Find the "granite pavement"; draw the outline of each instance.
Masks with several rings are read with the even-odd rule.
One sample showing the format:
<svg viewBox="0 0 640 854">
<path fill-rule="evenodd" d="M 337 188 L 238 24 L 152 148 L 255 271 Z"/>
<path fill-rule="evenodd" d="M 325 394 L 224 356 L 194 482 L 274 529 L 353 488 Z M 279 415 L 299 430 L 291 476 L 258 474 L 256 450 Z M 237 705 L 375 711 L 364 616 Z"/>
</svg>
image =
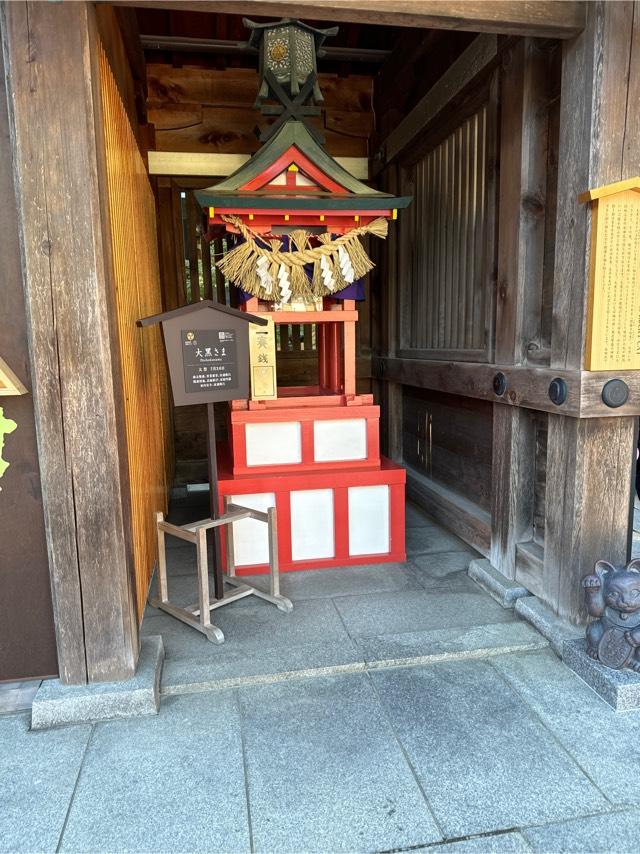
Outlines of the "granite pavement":
<svg viewBox="0 0 640 854">
<path fill-rule="evenodd" d="M 151 607 L 146 611 L 142 634 L 163 636 L 165 655 L 159 715 L 31 731 L 29 714 L 11 697 L 0 714 L 0 851 L 7 852 L 316 852 L 420 852 L 475 854 L 494 852 L 630 852 L 638 850 L 640 831 L 640 712 L 616 713 L 556 656 L 545 639 L 511 609 L 504 609 L 466 576 L 467 566 L 477 555 L 411 505 L 407 514 L 410 549 L 407 563 L 283 575 L 283 592 L 294 601 L 294 612 L 285 615 L 261 600 L 244 600 L 215 614 L 228 639 L 219 647 Z M 193 566 L 188 550 L 176 545 L 169 558 L 173 595 L 185 602 L 193 599 Z"/>
</svg>

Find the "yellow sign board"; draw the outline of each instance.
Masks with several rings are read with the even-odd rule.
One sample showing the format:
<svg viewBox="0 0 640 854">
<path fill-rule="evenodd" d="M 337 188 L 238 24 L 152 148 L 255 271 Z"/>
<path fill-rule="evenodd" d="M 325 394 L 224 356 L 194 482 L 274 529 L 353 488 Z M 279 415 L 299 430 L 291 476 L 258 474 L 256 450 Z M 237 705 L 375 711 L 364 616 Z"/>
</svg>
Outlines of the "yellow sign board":
<svg viewBox="0 0 640 854">
<path fill-rule="evenodd" d="M 275 340 L 275 330 L 274 321 L 269 317 L 267 326 L 262 326 L 255 324 L 250 324 L 249 329 L 251 395 L 252 400 L 266 400 L 277 399 L 276 351 Z"/>
<path fill-rule="evenodd" d="M 592 205 L 592 227 L 588 321 L 585 361 L 585 369 L 593 371 L 640 369 L 640 178 L 621 182 L 580 195 L 580 201 L 590 201 Z"/>
</svg>

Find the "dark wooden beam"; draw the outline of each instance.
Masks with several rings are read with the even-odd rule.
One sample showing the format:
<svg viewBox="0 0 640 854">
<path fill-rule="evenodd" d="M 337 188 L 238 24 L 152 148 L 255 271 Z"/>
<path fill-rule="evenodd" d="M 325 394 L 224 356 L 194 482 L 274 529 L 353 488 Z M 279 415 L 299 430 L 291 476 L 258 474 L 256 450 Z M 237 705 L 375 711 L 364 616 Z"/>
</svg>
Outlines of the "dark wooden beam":
<svg viewBox="0 0 640 854">
<path fill-rule="evenodd" d="M 25 296 L 30 328 L 30 355 L 45 519 L 61 678 L 68 684 L 126 679 L 134 673 L 138 652 L 138 634 L 131 561 L 126 448 L 109 248 L 105 224 L 104 158 L 96 61 L 98 38 L 93 5 L 86 3 L 52 4 L 17 2 L 0 6 L 12 126 L 14 170 L 20 220 Z"/>
<path fill-rule="evenodd" d="M 139 31 L 136 14 L 132 8 L 120 7 L 115 11 L 133 78 L 140 81 L 146 98 L 147 92 L 146 64 L 141 36 Z"/>
<path fill-rule="evenodd" d="M 375 379 L 491 401 L 506 408 L 517 407 L 563 415 L 573 418 L 614 420 L 630 416 L 640 415 L 640 371 L 617 372 L 590 372 L 540 367 L 418 359 L 373 357 L 372 372 Z M 607 381 L 617 377 L 626 382 L 630 391 L 628 402 L 618 409 L 610 409 L 601 399 L 602 388 Z M 554 378 L 564 379 L 568 387 L 567 401 L 561 406 L 556 406 L 549 398 L 549 385 Z M 504 395 L 498 397 L 493 390 L 493 379 L 498 370 L 506 376 L 507 390 Z"/>
<path fill-rule="evenodd" d="M 585 4 L 581 2 L 555 2 L 551 0 L 427 0 L 378 0 L 374 3 L 363 0 L 299 0 L 292 2 L 285 0 L 115 0 L 117 5 L 204 12 L 302 18 L 375 24 L 382 26 L 400 26 L 472 31 L 560 38 L 570 38 L 580 32 L 584 25 Z"/>
<path fill-rule="evenodd" d="M 398 263 L 399 239 L 398 230 L 394 228 L 389 231 L 386 250 L 382 256 L 383 266 L 378 278 L 380 298 L 379 308 L 381 315 L 381 341 L 382 347 L 387 356 L 392 358 L 396 356 L 398 320 L 397 310 L 399 301 Z M 382 388 L 382 405 L 383 431 L 386 455 L 401 464 L 403 460 L 402 414 L 403 404 L 403 385 L 389 381 Z M 400 190 L 399 170 L 393 163 L 384 173 L 382 185 L 386 191 L 394 194 Z"/>
<path fill-rule="evenodd" d="M 480 35 L 475 39 L 392 132 L 382 144 L 382 156 L 386 162 L 392 161 L 421 135 L 426 133 L 445 108 L 451 109 L 451 104 L 475 83 L 480 75 L 484 75 L 496 64 L 498 56 L 498 40 L 496 35 Z"/>
</svg>

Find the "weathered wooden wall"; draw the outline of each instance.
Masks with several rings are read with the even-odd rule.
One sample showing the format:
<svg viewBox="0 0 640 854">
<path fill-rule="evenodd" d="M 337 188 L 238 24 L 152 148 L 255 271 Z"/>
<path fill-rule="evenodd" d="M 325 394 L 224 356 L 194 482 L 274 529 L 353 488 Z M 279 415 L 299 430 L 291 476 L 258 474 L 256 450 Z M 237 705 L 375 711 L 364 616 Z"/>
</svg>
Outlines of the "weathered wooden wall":
<svg viewBox="0 0 640 854">
<path fill-rule="evenodd" d="M 26 304 L 30 327 L 30 366 L 60 675 L 66 683 L 110 681 L 129 677 L 135 670 L 139 646 L 133 580 L 126 435 L 123 412 L 123 392 L 115 342 L 117 333 L 106 212 L 104 143 L 102 137 L 97 47 L 99 43 L 94 7 L 86 3 L 54 4 L 16 2 L 0 6 L 9 101 Z"/>
<path fill-rule="evenodd" d="M 166 512 L 168 492 L 173 474 L 173 452 L 169 394 L 163 345 L 159 326 L 144 330 L 136 325 L 138 319 L 162 312 L 162 305 L 156 236 L 155 200 L 132 126 L 105 51 L 100 50 L 100 77 L 112 254 L 118 325 L 118 338 L 124 395 L 124 410 L 128 450 L 131 517 L 138 614 L 141 620 L 157 555 L 156 512 Z"/>
<path fill-rule="evenodd" d="M 257 70 L 234 68 L 222 70 L 189 66 L 180 68 L 150 63 L 147 68 L 149 120 L 155 125 L 156 149 L 160 151 L 254 153 L 261 146 L 253 129 L 266 127 L 267 121 L 253 106 L 259 86 Z M 312 121 L 325 137 L 327 149 L 333 156 L 367 156 L 369 137 L 373 128 L 372 95 L 372 81 L 370 77 L 354 74 L 342 79 L 336 75 L 320 74 L 319 81 L 325 100 L 320 116 Z"/>
<path fill-rule="evenodd" d="M 408 492 L 484 554 L 507 578 L 516 578 L 559 613 L 576 621 L 584 618 L 579 580 L 599 556 L 621 563 L 628 553 L 630 487 L 634 456 L 633 428 L 640 377 L 630 371 L 621 375 L 633 391 L 625 410 L 608 410 L 599 397 L 603 383 L 613 375 L 584 372 L 582 359 L 585 330 L 589 213 L 576 197 L 579 191 L 636 174 L 639 160 L 637 60 L 640 8 L 637 3 L 589 3 L 586 32 L 569 42 L 482 36 L 461 48 L 448 67 L 378 141 L 382 185 L 414 192 L 414 212 L 405 212 L 375 289 L 383 319 L 374 325 L 380 358 L 374 359 L 374 371 L 386 410 L 384 443 L 388 452 L 408 465 Z M 548 388 L 553 376 L 562 376 L 570 386 L 568 402 L 561 408 L 549 401 Z M 384 67 L 373 99 L 376 105 L 390 103 Z M 468 128 L 478 115 L 487 129 L 486 144 Z M 506 374 L 507 391 L 496 395 L 492 379 L 499 370 Z M 477 456 L 473 437 L 482 437 L 483 453 Z M 484 263 L 482 279 L 473 274 Z"/>
<path fill-rule="evenodd" d="M 9 464 L 0 480 L 0 566 L 1 570 L 0 619 L 0 681 L 57 675 L 58 670 L 42 498 L 32 395 L 28 393 L 20 396 L 0 396 L 0 407 L 5 417 L 15 422 L 17 427 L 4 437 L 5 447 L 0 456 Z M 0 90 L 0 192 L 3 202 L 0 212 L 0 353 L 27 389 L 31 390 L 31 374 L 29 365 L 28 328 L 24 299 L 17 212 L 13 182 L 13 167 L 5 85 Z M 4 62 L 0 54 L 0 67 L 4 81 Z"/>
<path fill-rule="evenodd" d="M 409 358 L 457 358 L 467 361 L 487 361 L 490 355 L 494 303 L 492 287 L 495 178 L 489 164 L 495 160 L 496 118 L 496 101 L 487 87 L 482 103 L 439 142 L 433 141 L 425 155 L 401 169 L 401 193 L 414 196 L 414 203 L 400 220 L 398 273 L 402 286 L 399 296 L 398 353 Z"/>
</svg>

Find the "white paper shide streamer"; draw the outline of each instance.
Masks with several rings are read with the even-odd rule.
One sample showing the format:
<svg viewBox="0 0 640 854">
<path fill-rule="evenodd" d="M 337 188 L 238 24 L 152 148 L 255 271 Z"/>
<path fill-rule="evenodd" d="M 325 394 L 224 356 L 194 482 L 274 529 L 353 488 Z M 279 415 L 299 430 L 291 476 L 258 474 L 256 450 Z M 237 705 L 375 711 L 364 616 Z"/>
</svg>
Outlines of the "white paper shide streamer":
<svg viewBox="0 0 640 854">
<path fill-rule="evenodd" d="M 338 255 L 340 270 L 345 281 L 352 284 L 355 278 L 354 270 L 351 259 L 345 248 L 341 245 L 338 249 Z"/>
<path fill-rule="evenodd" d="M 256 264 L 256 272 L 262 288 L 263 288 L 266 295 L 271 295 L 273 288 L 274 282 L 269 270 L 270 264 L 269 259 L 264 255 L 260 255 Z"/>
<path fill-rule="evenodd" d="M 287 303 L 290 299 L 292 294 L 288 270 L 284 264 L 280 264 L 278 272 L 278 279 L 280 294 L 280 303 Z"/>
<path fill-rule="evenodd" d="M 330 263 L 326 256 L 322 256 L 320 260 L 320 267 L 324 286 L 331 292 L 335 292 L 336 283 Z"/>
</svg>

